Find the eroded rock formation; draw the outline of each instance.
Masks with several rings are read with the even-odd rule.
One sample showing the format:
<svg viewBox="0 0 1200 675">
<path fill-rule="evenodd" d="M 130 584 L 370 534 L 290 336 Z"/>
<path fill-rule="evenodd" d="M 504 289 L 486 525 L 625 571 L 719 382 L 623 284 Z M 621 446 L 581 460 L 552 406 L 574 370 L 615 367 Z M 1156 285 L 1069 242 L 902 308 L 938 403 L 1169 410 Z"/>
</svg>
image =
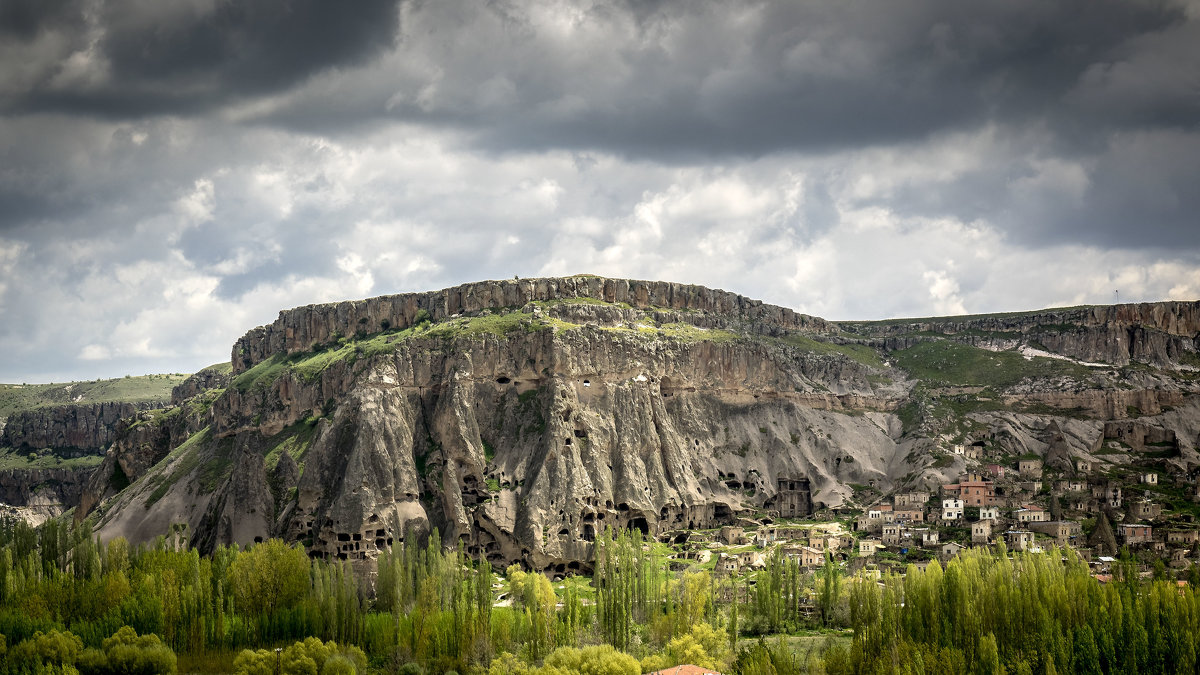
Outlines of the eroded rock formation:
<svg viewBox="0 0 1200 675">
<path fill-rule="evenodd" d="M 605 527 L 636 528 L 653 535 L 723 525 L 747 517 L 794 517 L 848 503 L 860 491 L 938 485 L 961 468 L 961 459 L 933 460 L 963 428 L 1015 454 L 1042 456 L 1053 470 L 1068 471 L 1119 429 L 1105 423 L 1128 418 L 1147 428 L 1138 438 L 1157 439 L 1168 427 L 1181 439 L 1171 465 L 1182 471 L 1200 461 L 1192 442 L 1200 428 L 1195 381 L 1178 375 L 1196 346 L 1197 302 L 1060 310 L 1025 315 L 874 324 L 838 325 L 728 293 L 679 284 L 575 277 L 467 284 L 452 289 L 293 309 L 243 337 L 234 347 L 232 379 L 213 379 L 208 400 L 180 389 L 179 414 L 148 416 L 124 428 L 84 493 L 78 516 L 99 511 L 101 535 L 148 539 L 183 521 L 201 548 L 278 536 L 302 542 L 313 556 L 365 562 L 398 540 L 438 528 L 447 542 L 462 541 L 470 552 L 499 566 L 517 561 L 558 574 L 588 567 L 592 543 Z M 920 341 L 961 339 L 991 350 L 1033 345 L 1074 358 L 1106 361 L 1104 368 L 1049 369 L 990 387 L 967 380 L 924 387 L 892 364 L 891 353 Z M 1123 368 L 1133 358 L 1145 367 Z"/>
</svg>

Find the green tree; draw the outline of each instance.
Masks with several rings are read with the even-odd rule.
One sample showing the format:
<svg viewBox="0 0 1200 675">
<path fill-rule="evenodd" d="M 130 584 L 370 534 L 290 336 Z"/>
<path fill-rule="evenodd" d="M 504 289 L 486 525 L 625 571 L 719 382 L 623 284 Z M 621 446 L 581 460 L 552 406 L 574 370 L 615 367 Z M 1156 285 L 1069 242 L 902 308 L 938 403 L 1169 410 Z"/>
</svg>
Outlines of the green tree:
<svg viewBox="0 0 1200 675">
<path fill-rule="evenodd" d="M 309 562 L 303 550 L 298 547 L 290 547 L 279 539 L 271 539 L 240 554 L 234 559 L 229 571 L 232 582 L 236 605 L 239 610 L 252 615 L 269 616 L 279 609 L 291 608 L 303 597 L 308 587 Z"/>
<path fill-rule="evenodd" d="M 135 630 L 128 626 L 123 626 L 112 636 L 104 640 L 101 649 L 88 649 L 79 657 L 79 669 L 83 674 L 93 673 L 97 675 L 162 675 L 176 672 L 176 654 L 154 634 L 139 636 Z"/>
</svg>

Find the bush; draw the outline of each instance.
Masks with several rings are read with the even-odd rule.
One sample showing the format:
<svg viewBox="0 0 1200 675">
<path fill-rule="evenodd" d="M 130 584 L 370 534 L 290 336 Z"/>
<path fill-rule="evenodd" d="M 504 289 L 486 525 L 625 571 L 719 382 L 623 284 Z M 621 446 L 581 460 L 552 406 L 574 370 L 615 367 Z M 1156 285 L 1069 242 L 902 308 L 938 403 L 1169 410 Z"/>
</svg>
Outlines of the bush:
<svg viewBox="0 0 1200 675">
<path fill-rule="evenodd" d="M 73 672 L 75 663 L 83 649 L 82 641 L 76 636 L 68 632 L 52 630 L 44 633 L 40 631 L 27 640 L 21 642 L 8 652 L 7 659 L 8 672 L 18 673 Z"/>
<path fill-rule="evenodd" d="M 333 641 L 323 643 L 318 638 L 311 637 L 290 646 L 278 653 L 263 649 L 257 650 L 243 650 L 233 662 L 236 675 L 274 675 L 277 663 L 283 673 L 289 675 L 353 675 L 365 671 L 367 663 L 365 655 L 360 648 L 352 646 L 340 647 Z"/>
<path fill-rule="evenodd" d="M 104 640 L 101 649 L 88 649 L 81 654 L 78 660 L 78 667 L 81 674 L 110 675 L 128 674 L 133 675 L 157 675 L 175 673 L 177 668 L 176 656 L 170 648 L 161 642 L 157 635 L 151 634 L 139 636 L 135 630 L 128 626 L 122 626 L 114 635 Z"/>
</svg>

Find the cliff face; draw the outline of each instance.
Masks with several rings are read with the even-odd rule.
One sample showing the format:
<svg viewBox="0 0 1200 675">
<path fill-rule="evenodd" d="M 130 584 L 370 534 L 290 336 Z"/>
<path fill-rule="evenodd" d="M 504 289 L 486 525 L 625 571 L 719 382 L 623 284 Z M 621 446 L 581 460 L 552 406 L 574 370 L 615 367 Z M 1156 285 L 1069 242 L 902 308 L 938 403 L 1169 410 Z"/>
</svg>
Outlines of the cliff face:
<svg viewBox="0 0 1200 675">
<path fill-rule="evenodd" d="M 1161 367 L 1177 366 L 1182 362 L 1197 364 L 1200 350 L 1200 302 L 1161 302 L 1057 309 L 1038 312 L 842 324 L 844 328 L 853 332 L 885 340 L 884 346 L 889 349 L 903 348 L 934 334 L 940 334 L 962 342 L 988 348 L 1009 349 L 1020 346 L 1029 346 L 1083 361 L 1122 365 L 1137 361 Z"/>
<path fill-rule="evenodd" d="M 520 307 L 530 302 L 583 298 L 628 305 L 634 308 L 673 310 L 681 322 L 693 318 L 745 324 L 749 328 L 777 332 L 786 328 L 826 333 L 836 331 L 836 326 L 823 320 L 724 291 L 668 282 L 626 280 L 587 276 L 574 277 L 476 282 L 438 291 L 382 296 L 366 300 L 307 306 L 285 311 L 271 325 L 253 329 L 235 343 L 232 354 L 234 374 L 239 374 L 277 353 L 303 352 L 323 343 L 360 332 L 368 333 L 409 327 L 421 317 L 426 316 L 436 322 L 458 315 L 502 308 Z"/>
<path fill-rule="evenodd" d="M 0 503 L 14 506 L 37 507 L 43 510 L 46 515 L 56 515 L 77 503 L 83 488 L 83 484 L 89 472 L 67 469 L 0 469 Z"/>
<path fill-rule="evenodd" d="M 0 445 L 20 449 L 46 449 L 75 450 L 88 454 L 97 454 L 114 440 L 119 422 L 124 418 L 134 415 L 138 410 L 147 408 L 151 404 L 141 404 L 106 402 L 100 403 L 53 406 L 20 412 L 9 417 L 0 436 Z"/>
<path fill-rule="evenodd" d="M 182 404 L 187 400 L 208 391 L 227 387 L 231 378 L 231 369 L 230 364 L 226 363 L 205 368 L 190 376 L 181 383 L 173 388 L 171 394 L 171 405 L 177 406 Z"/>
<path fill-rule="evenodd" d="M 471 284 L 440 291 L 294 309 L 243 337 L 234 348 L 233 377 L 196 396 L 181 388 L 177 414 L 145 414 L 121 428 L 108 455 L 85 489 L 77 516 L 100 512 L 100 534 L 145 541 L 184 521 L 201 549 L 279 536 L 302 542 L 313 556 L 364 562 L 395 541 L 439 527 L 446 541 L 462 540 L 470 552 L 501 566 L 516 561 L 556 573 L 588 567 L 592 542 L 605 527 L 635 528 L 656 536 L 732 522 L 741 517 L 795 517 L 852 503 L 893 489 L 927 487 L 955 478 L 963 460 L 946 456 L 950 439 L 972 434 L 1017 455 L 1036 453 L 1066 471 L 1126 427 L 1145 439 L 1177 438 L 1179 454 L 1167 461 L 1181 472 L 1200 462 L 1194 446 L 1200 421 L 1196 381 L 1180 363 L 1195 349 L 1196 303 L 1066 310 L 1018 316 L 850 326 L 857 335 L 838 333 L 839 326 L 729 293 L 675 284 L 580 277 Z M 989 360 L 994 350 L 1034 344 L 1109 361 L 1101 368 L 1008 352 L 1005 359 Z M 933 385 L 917 382 L 918 367 L 938 375 Z M 1136 332 L 1155 337 L 1134 344 L 1126 340 Z M 1142 354 L 1148 366 L 1122 367 Z M 974 370 L 949 360 L 977 359 Z M 930 341 L 956 351 L 924 350 Z M 897 358 L 920 341 L 920 353 Z M 1077 338 L 1053 344 L 1051 334 Z M 964 351 L 961 340 L 985 349 Z"/>
</svg>

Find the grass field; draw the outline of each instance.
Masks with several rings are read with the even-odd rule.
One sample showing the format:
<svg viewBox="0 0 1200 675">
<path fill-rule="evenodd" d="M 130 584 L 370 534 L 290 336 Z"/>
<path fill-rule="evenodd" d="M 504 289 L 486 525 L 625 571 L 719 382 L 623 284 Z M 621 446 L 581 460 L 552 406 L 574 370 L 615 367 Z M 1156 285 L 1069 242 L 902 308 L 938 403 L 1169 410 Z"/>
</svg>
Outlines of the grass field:
<svg viewBox="0 0 1200 675">
<path fill-rule="evenodd" d="M 6 417 L 16 412 L 48 406 L 73 403 L 165 401 L 170 399 L 171 389 L 187 378 L 186 374 L 160 374 L 154 375 L 132 376 L 116 379 L 66 383 L 42 384 L 0 384 L 0 417 Z"/>
<path fill-rule="evenodd" d="M 1090 375 L 1089 368 L 1065 360 L 1040 357 L 1029 359 L 1014 351 L 995 352 L 946 340 L 931 340 L 893 353 L 897 366 L 929 384 L 965 386 L 969 385 L 1002 387 L 1014 385 L 1026 377 L 1044 377 L 1066 375 L 1084 379 Z"/>
<path fill-rule="evenodd" d="M 102 455 L 92 455 L 76 458 L 61 458 L 52 454 L 40 454 L 27 452 L 18 452 L 10 448 L 0 448 L 0 470 L 21 469 L 55 469 L 59 468 L 72 469 L 83 469 L 95 467 L 100 464 L 103 459 Z M 32 453 L 35 459 L 29 458 Z"/>
</svg>

